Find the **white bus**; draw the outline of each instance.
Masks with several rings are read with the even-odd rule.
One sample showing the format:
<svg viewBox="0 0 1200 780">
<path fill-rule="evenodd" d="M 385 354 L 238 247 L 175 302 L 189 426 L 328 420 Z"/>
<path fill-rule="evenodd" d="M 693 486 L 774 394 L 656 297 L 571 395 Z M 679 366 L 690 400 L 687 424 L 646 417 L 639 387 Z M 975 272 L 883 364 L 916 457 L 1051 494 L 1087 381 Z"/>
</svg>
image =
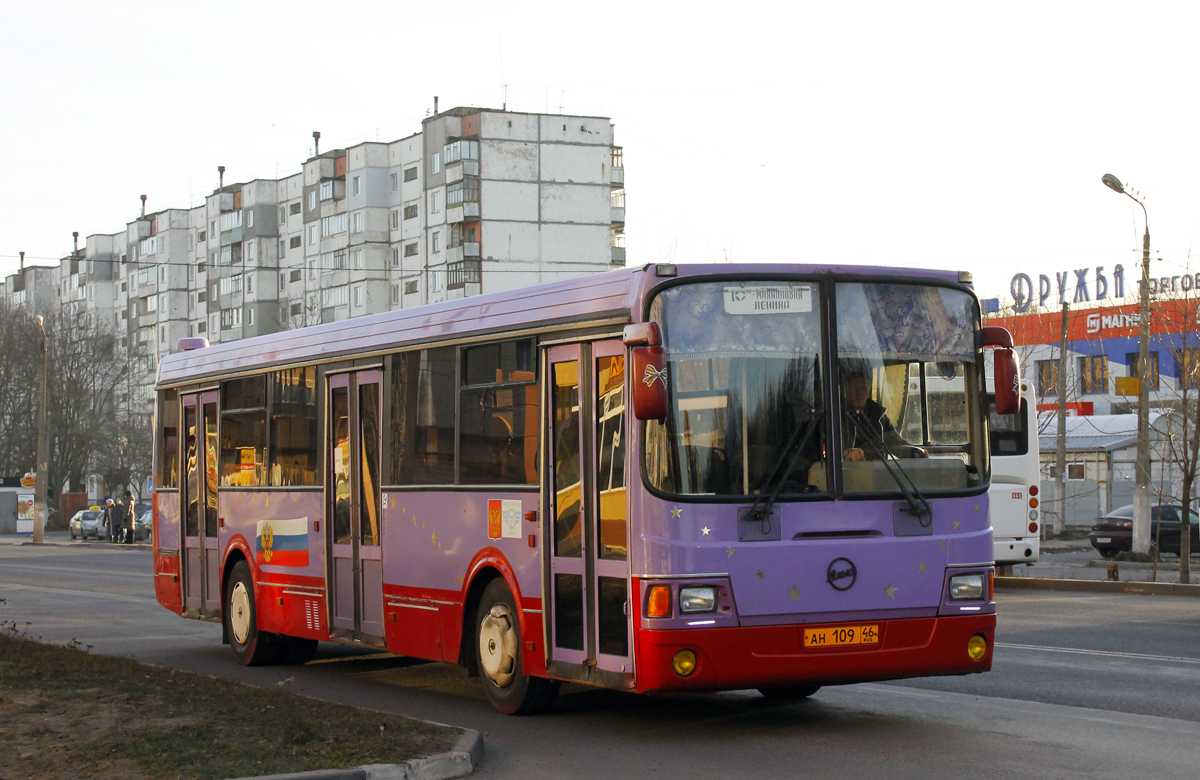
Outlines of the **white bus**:
<svg viewBox="0 0 1200 780">
<path fill-rule="evenodd" d="M 1036 400 L 1030 379 L 1021 379 L 1021 403 L 1019 413 L 1001 416 L 995 412 L 992 377 L 988 376 L 989 435 L 991 455 L 992 479 L 989 491 L 989 504 L 993 534 L 994 559 L 997 566 L 1036 562 L 1039 558 L 1041 513 L 1039 509 L 1040 455 L 1038 436 Z"/>
</svg>

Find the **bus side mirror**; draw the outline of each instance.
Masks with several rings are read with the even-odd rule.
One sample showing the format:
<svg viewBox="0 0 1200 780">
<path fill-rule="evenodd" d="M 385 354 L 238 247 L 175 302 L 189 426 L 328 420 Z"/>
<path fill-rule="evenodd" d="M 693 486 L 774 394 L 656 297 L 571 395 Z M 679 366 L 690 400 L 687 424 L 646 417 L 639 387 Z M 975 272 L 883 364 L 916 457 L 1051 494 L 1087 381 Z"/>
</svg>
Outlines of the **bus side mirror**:
<svg viewBox="0 0 1200 780">
<path fill-rule="evenodd" d="M 1000 348 L 995 350 L 994 357 L 994 375 L 995 407 L 998 414 L 1004 415 L 1017 413 L 1020 408 L 1020 375 L 1019 364 L 1012 348 Z"/>
<path fill-rule="evenodd" d="M 661 420 L 666 418 L 668 403 L 667 373 L 665 355 L 665 350 L 659 346 L 641 346 L 632 348 L 632 397 L 634 417 L 639 420 Z"/>
</svg>

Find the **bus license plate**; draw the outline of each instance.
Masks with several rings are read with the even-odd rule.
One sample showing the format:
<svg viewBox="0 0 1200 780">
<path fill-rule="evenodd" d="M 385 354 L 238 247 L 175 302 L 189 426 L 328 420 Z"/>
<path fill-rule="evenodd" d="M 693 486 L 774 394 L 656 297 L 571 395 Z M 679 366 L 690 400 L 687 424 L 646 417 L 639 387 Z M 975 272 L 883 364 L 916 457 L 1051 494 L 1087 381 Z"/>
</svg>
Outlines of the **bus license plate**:
<svg viewBox="0 0 1200 780">
<path fill-rule="evenodd" d="M 804 629 L 804 647 L 820 647 L 854 645 L 875 644 L 880 641 L 878 624 L 862 625 L 808 629 Z"/>
<path fill-rule="evenodd" d="M 1111 543 L 1111 538 L 1098 538 L 1096 539 L 1097 543 Z"/>
</svg>

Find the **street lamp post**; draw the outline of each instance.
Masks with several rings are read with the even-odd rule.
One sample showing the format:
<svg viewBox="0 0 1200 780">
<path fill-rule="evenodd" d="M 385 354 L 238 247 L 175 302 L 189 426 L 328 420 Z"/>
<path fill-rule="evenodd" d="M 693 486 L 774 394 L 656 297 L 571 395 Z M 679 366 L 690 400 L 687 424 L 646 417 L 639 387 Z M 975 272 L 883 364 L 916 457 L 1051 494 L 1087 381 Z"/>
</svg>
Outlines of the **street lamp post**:
<svg viewBox="0 0 1200 780">
<path fill-rule="evenodd" d="M 48 516 L 48 442 L 47 419 L 47 341 L 43 317 L 39 315 L 36 320 L 42 335 L 40 371 L 40 389 L 38 419 L 38 429 L 35 501 L 35 515 L 33 533 L 33 542 L 40 545 L 44 540 L 44 529 Z"/>
<path fill-rule="evenodd" d="M 1128 196 L 1143 208 L 1144 218 L 1142 276 L 1140 288 L 1139 345 L 1137 372 L 1139 376 L 1139 392 L 1136 467 L 1136 484 L 1134 498 L 1133 531 L 1132 547 L 1134 552 L 1148 554 L 1150 547 L 1150 502 L 1149 489 L 1150 481 L 1149 410 L 1149 385 L 1150 371 L 1149 348 L 1149 282 L 1150 240 L 1148 226 L 1148 216 L 1144 204 L 1126 190 L 1120 180 L 1112 174 L 1104 174 L 1102 182 L 1117 193 Z"/>
</svg>

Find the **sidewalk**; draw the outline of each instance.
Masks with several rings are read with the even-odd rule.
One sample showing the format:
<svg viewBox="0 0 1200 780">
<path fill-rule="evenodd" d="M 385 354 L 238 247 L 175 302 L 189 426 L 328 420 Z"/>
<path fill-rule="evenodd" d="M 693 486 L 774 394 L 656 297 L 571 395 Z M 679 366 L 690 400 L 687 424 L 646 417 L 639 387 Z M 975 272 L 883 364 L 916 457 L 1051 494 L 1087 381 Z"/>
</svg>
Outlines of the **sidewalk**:
<svg viewBox="0 0 1200 780">
<path fill-rule="evenodd" d="M 121 549 L 151 549 L 152 545 L 148 539 L 131 545 L 119 545 L 107 542 L 92 540 L 80 540 L 72 541 L 68 530 L 46 530 L 43 535 L 43 546 L 94 546 L 101 545 Z M 0 534 L 0 545 L 33 545 L 33 534 Z"/>
</svg>

